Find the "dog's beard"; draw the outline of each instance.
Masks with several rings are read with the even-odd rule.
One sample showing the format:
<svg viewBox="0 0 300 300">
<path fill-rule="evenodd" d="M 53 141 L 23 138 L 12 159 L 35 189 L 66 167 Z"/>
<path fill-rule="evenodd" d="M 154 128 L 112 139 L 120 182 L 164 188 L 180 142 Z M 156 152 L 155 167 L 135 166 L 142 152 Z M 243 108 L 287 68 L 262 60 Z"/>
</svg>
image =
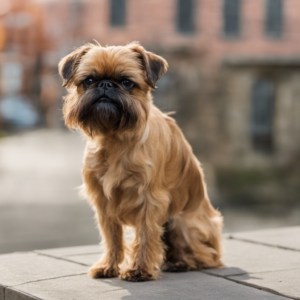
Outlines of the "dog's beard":
<svg viewBox="0 0 300 300">
<path fill-rule="evenodd" d="M 96 89 L 94 90 L 84 92 L 77 102 L 76 117 L 80 126 L 88 132 L 92 136 L 97 133 L 101 132 L 104 133 L 132 128 L 136 125 L 138 118 L 138 110 L 131 98 L 119 92 L 114 99 L 102 95 Z"/>
</svg>

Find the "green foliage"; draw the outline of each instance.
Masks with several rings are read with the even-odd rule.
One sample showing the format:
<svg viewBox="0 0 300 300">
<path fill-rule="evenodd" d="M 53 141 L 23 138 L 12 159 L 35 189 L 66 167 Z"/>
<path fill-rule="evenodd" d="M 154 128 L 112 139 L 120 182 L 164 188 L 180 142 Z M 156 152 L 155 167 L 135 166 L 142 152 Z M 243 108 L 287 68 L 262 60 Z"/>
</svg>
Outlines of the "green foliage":
<svg viewBox="0 0 300 300">
<path fill-rule="evenodd" d="M 256 205 L 268 206 L 268 208 L 285 207 L 289 208 L 293 205 L 300 205 L 300 170 L 299 165 L 287 168 L 252 169 L 239 168 L 225 169 L 217 169 L 217 182 L 219 190 L 224 201 L 228 204 L 242 207 L 245 206 L 258 206 Z"/>
</svg>

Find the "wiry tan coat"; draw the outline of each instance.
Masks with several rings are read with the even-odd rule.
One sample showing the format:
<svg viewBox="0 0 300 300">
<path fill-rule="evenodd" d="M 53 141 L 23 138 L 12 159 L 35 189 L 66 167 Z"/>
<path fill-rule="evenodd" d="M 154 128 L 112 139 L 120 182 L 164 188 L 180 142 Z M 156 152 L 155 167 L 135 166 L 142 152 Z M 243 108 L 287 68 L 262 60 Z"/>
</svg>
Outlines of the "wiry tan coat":
<svg viewBox="0 0 300 300">
<path fill-rule="evenodd" d="M 111 277 L 120 275 L 121 278 L 132 281 L 141 281 L 159 278 L 161 266 L 165 271 L 180 271 L 221 266 L 221 240 L 222 218 L 219 212 L 212 207 L 208 197 L 202 169 L 191 148 L 173 118 L 163 113 L 152 103 L 151 91 L 159 77 L 167 70 L 167 63 L 162 58 L 144 50 L 140 45 L 134 43 L 123 47 L 111 47 L 105 48 L 98 45 L 87 45 L 78 49 L 60 62 L 60 72 L 70 93 L 65 99 L 64 112 L 66 123 L 69 127 L 79 127 L 87 136 L 87 144 L 85 152 L 83 172 L 84 190 L 87 198 L 96 211 L 102 236 L 106 246 L 106 254 L 89 272 L 92 277 Z M 128 72 L 139 88 L 133 90 L 128 96 L 125 92 L 123 101 L 127 102 L 132 116 L 137 112 L 138 118 L 131 124 L 117 130 L 108 130 L 106 124 L 78 122 L 84 92 L 81 82 L 91 71 L 100 73 L 106 78 L 116 78 L 120 72 Z M 123 236 L 124 225 L 135 229 L 135 238 L 131 245 L 126 245 Z M 73 58 L 72 69 L 67 77 L 65 66 Z M 120 268 L 126 253 L 129 263 Z M 154 76 L 151 72 L 160 72 Z"/>
</svg>

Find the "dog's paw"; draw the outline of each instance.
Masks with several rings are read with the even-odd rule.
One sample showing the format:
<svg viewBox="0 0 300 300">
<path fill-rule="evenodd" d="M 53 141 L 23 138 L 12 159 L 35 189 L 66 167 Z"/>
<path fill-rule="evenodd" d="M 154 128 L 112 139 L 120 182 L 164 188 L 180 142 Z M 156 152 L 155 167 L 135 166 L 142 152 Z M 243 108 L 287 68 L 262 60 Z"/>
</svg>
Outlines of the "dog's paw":
<svg viewBox="0 0 300 300">
<path fill-rule="evenodd" d="M 162 270 L 166 272 L 186 272 L 190 270 L 190 267 L 184 262 L 167 262 L 162 266 Z"/>
<path fill-rule="evenodd" d="M 147 271 L 143 269 L 130 269 L 121 273 L 120 277 L 121 279 L 133 282 L 141 282 L 145 281 L 154 280 L 155 279 L 153 274 L 151 274 Z"/>
<path fill-rule="evenodd" d="M 89 272 L 88 272 L 90 277 L 95 278 L 108 278 L 117 277 L 119 274 L 119 270 L 115 268 L 103 267 L 99 267 L 95 266 L 95 267 L 90 268 Z"/>
</svg>

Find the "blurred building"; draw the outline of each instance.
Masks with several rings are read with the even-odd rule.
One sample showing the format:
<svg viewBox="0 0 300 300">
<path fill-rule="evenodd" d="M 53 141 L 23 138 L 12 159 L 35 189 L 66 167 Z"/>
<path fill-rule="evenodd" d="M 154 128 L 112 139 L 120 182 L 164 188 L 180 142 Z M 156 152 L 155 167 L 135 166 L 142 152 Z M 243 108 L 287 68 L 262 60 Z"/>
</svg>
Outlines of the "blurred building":
<svg viewBox="0 0 300 300">
<path fill-rule="evenodd" d="M 61 121 L 59 110 L 62 92 L 59 86 L 61 82 L 56 70 L 59 59 L 71 51 L 74 47 L 95 39 L 103 45 L 125 44 L 133 40 L 138 40 L 148 49 L 163 55 L 169 61 L 170 69 L 161 80 L 155 93 L 155 103 L 164 110 L 176 110 L 175 117 L 193 146 L 195 152 L 217 166 L 224 167 L 233 165 L 254 166 L 286 165 L 298 159 L 300 146 L 300 36 L 297 31 L 300 20 L 300 0 L 91 0 L 1 0 L 0 9 L 0 41 L 2 52 L 0 60 L 2 70 L 11 69 L 9 63 L 18 64 L 20 83 L 18 92 L 27 97 L 42 117 L 43 122 L 49 126 L 57 126 Z M 2 71 L 1 82 L 6 82 L 4 76 L 8 72 Z M 5 97 L 5 83 L 0 96 Z"/>
</svg>

